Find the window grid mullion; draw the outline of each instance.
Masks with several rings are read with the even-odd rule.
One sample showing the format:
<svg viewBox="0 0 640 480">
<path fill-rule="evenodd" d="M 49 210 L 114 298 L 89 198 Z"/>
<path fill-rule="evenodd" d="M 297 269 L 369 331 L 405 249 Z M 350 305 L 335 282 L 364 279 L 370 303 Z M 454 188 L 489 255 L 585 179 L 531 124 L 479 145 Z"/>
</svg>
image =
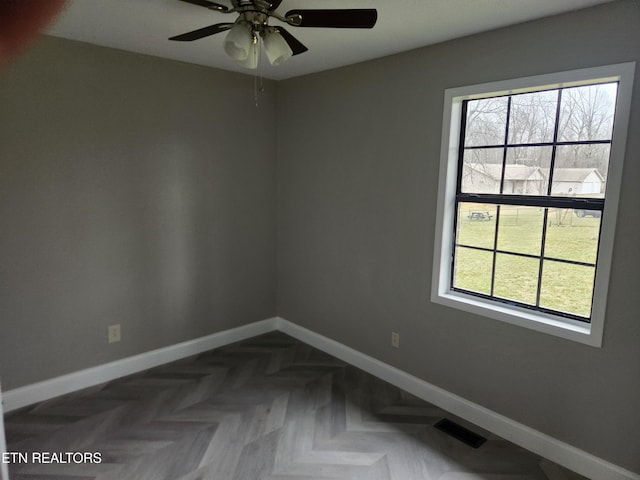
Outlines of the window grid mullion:
<svg viewBox="0 0 640 480">
<path fill-rule="evenodd" d="M 498 204 L 518 206 L 528 206 L 552 208 L 582 209 L 603 211 L 604 207 L 604 198 L 586 197 L 587 198 L 578 197 L 560 197 L 516 195 L 486 194 L 470 194 L 458 193 L 456 199 L 461 202 L 480 203 Z"/>
<path fill-rule="evenodd" d="M 500 205 L 497 205 L 496 214 L 496 220 L 494 226 L 494 236 L 492 254 L 492 262 L 491 277 L 490 294 L 492 298 L 494 296 L 495 276 L 496 264 L 497 254 L 498 232 L 498 227 L 500 219 Z"/>
<path fill-rule="evenodd" d="M 555 164 L 556 158 L 560 119 L 561 114 L 562 96 L 563 89 L 559 89 L 557 96 L 556 112 L 553 136 L 553 143 L 549 171 L 547 190 L 547 195 L 552 196 L 552 190 Z M 548 214 L 548 208 L 544 208 L 543 219 L 540 254 L 536 293 L 536 306 L 539 307 L 540 303 L 541 292 L 543 273 L 546 242 Z"/>
<path fill-rule="evenodd" d="M 509 129 L 512 104 L 512 98 L 510 95 L 507 100 L 507 109 L 505 121 L 504 137 L 501 174 L 499 190 L 500 194 L 504 193 L 505 174 L 506 172 L 507 154 L 508 150 L 507 147 L 509 136 Z M 490 292 L 490 296 L 494 298 L 497 257 L 497 250 L 499 235 L 500 216 L 501 212 L 501 205 L 496 205 L 496 216 L 494 230 L 491 276 Z"/>
<path fill-rule="evenodd" d="M 563 90 L 559 88 L 557 98 L 556 113 L 551 156 L 547 189 L 547 195 L 550 196 L 552 192 L 552 188 L 554 173 L 555 163 L 556 159 L 557 147 L 558 133 L 560 120 L 561 110 L 562 94 Z"/>
<path fill-rule="evenodd" d="M 577 141 L 538 142 L 528 143 L 507 143 L 506 146 L 510 148 L 531 147 L 547 147 L 555 145 L 560 146 L 589 145 L 603 145 L 612 144 L 611 140 L 581 140 Z M 471 150 L 494 149 L 503 148 L 504 144 L 496 144 L 492 145 L 473 145 L 464 147 L 465 150 Z"/>
<path fill-rule="evenodd" d="M 543 219 L 541 245 L 538 278 L 536 293 L 536 306 L 540 306 L 540 301 L 542 281 L 543 271 L 543 267 L 545 255 L 546 241 L 547 230 L 548 224 L 548 208 L 544 208 Z"/>
<path fill-rule="evenodd" d="M 459 144 L 464 146 L 466 133 L 467 119 L 468 100 L 462 101 L 461 115 L 462 121 L 459 136 Z M 463 165 L 464 159 L 464 148 L 460 148 L 458 154 L 458 166 L 456 184 L 456 193 L 461 191 Z M 460 201 L 456 194 L 454 209 L 453 228 L 453 233 L 454 243 L 457 236 L 457 232 L 458 214 L 460 206 Z M 453 289 L 454 285 L 456 252 L 454 248 L 450 259 L 451 263 L 449 284 Z"/>
<path fill-rule="evenodd" d="M 453 288 L 454 291 L 460 292 L 477 297 L 501 303 L 516 306 L 535 311 L 538 311 L 569 319 L 576 320 L 583 322 L 589 322 L 589 318 L 574 314 L 573 314 L 559 310 L 556 310 L 524 303 L 514 300 L 506 299 L 499 297 L 487 295 L 482 293 L 467 290 L 459 288 Z"/>
<path fill-rule="evenodd" d="M 499 191 L 500 194 L 504 194 L 504 185 L 506 168 L 507 156 L 507 147 L 509 134 L 509 130 L 511 111 L 511 104 L 512 106 L 511 96 L 509 96 L 507 103 L 507 108 L 505 124 L 505 131 L 503 149 L 502 167 Z"/>
<path fill-rule="evenodd" d="M 459 136 L 459 145 L 462 145 L 464 147 L 459 149 L 458 156 L 458 173 L 456 181 L 456 192 L 462 192 L 462 174 L 464 166 L 464 157 L 465 147 L 464 149 L 467 124 L 468 106 L 469 99 L 462 102 L 461 115 L 462 120 L 461 125 Z"/>
<path fill-rule="evenodd" d="M 542 257 L 539 255 L 530 254 L 519 252 L 509 251 L 497 249 L 476 246 L 464 244 L 456 243 L 455 246 L 491 253 L 497 253 L 511 255 L 538 260 Z M 565 259 L 553 257 L 543 257 L 547 260 L 565 264 L 582 266 L 594 268 L 596 267 L 596 263 L 582 262 L 581 261 Z"/>
</svg>

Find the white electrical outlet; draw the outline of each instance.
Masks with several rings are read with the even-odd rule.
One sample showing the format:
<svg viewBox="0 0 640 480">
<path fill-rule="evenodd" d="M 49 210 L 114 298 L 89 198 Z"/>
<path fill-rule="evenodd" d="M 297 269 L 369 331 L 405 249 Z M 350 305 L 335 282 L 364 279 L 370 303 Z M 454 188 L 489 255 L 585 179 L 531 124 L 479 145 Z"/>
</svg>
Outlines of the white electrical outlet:
<svg viewBox="0 0 640 480">
<path fill-rule="evenodd" d="M 399 348 L 400 338 L 399 333 L 395 332 L 392 332 L 391 335 L 391 346 L 395 348 Z"/>
<path fill-rule="evenodd" d="M 114 325 L 110 325 L 108 328 L 108 343 L 113 343 L 121 341 L 121 328 L 120 324 L 116 324 Z"/>
</svg>

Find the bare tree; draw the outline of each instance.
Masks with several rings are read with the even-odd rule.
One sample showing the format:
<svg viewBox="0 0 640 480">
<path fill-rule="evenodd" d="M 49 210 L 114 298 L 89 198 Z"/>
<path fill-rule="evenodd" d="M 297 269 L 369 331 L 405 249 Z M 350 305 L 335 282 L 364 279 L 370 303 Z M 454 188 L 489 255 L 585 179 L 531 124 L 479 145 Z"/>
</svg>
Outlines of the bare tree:
<svg viewBox="0 0 640 480">
<path fill-rule="evenodd" d="M 558 138 L 563 141 L 574 141 L 607 139 L 611 138 L 611 133 L 613 125 L 613 120 L 615 97 L 615 84 L 606 84 L 569 88 L 563 90 L 561 115 Z"/>
<path fill-rule="evenodd" d="M 568 88 L 563 91 L 558 139 L 562 141 L 574 142 L 611 139 L 615 108 L 616 84 L 603 84 L 583 87 Z M 608 170 L 609 152 L 609 146 L 601 144 L 576 144 L 563 147 L 558 150 L 558 166 L 568 168 L 577 168 L 581 167 L 596 168 L 605 178 Z"/>
<path fill-rule="evenodd" d="M 469 146 L 499 145 L 504 143 L 507 113 L 507 97 L 496 97 L 470 101 L 467 105 L 466 135 L 465 144 Z"/>
</svg>

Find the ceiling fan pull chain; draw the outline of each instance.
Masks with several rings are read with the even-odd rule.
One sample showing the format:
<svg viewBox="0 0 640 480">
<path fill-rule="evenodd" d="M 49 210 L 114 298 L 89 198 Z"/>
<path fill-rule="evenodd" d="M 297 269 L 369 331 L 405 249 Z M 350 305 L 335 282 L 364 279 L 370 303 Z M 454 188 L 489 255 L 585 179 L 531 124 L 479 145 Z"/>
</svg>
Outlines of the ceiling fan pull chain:
<svg viewBox="0 0 640 480">
<path fill-rule="evenodd" d="M 254 98 L 255 106 L 256 108 L 259 106 L 258 83 L 258 78 L 257 74 L 255 75 L 254 76 Z"/>
<path fill-rule="evenodd" d="M 258 70 L 256 75 L 254 75 L 254 98 L 256 109 L 259 105 L 259 95 L 264 92 L 264 88 L 262 70 L 262 63 L 259 55 L 257 65 L 258 63 Z"/>
</svg>

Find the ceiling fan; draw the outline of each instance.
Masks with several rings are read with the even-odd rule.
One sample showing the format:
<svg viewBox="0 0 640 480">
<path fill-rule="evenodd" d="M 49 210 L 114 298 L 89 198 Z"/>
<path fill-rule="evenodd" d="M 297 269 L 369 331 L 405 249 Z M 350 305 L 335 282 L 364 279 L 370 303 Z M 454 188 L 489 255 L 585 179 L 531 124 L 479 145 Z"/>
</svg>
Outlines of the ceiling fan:
<svg viewBox="0 0 640 480">
<path fill-rule="evenodd" d="M 352 28 L 372 28 L 377 20 L 377 11 L 373 9 L 298 9 L 289 11 L 283 16 L 275 11 L 283 0 L 231 0 L 231 7 L 207 0 L 179 0 L 225 14 L 238 13 L 235 22 L 215 24 L 169 38 L 174 41 L 192 41 L 229 30 L 223 44 L 226 54 L 248 68 L 257 68 L 259 53 L 258 38 L 262 38 L 266 55 L 271 65 L 279 65 L 292 56 L 305 52 L 309 49 L 282 27 L 269 25 L 269 18 L 272 17 L 293 27 Z"/>
</svg>

